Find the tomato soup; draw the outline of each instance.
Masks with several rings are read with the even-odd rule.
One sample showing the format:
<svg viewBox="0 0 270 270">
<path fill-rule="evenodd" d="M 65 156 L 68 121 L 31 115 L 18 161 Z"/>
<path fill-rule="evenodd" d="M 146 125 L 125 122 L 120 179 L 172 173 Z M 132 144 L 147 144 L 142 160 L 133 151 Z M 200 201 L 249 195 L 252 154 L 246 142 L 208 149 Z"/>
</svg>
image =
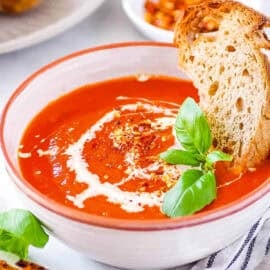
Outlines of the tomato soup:
<svg viewBox="0 0 270 270">
<path fill-rule="evenodd" d="M 168 218 L 160 211 L 164 195 L 175 183 L 183 171 L 184 167 L 166 164 L 159 158 L 159 154 L 169 148 L 177 145 L 173 128 L 178 110 L 180 105 L 186 97 L 190 96 L 198 100 L 197 92 L 190 82 L 162 76 L 138 76 L 115 79 L 85 86 L 59 98 L 46 106 L 30 123 L 25 132 L 18 150 L 18 157 L 23 177 L 39 191 L 54 200 L 69 207 L 97 215 L 127 219 L 159 219 Z M 268 160 L 258 168 L 239 176 L 230 174 L 221 164 L 216 169 L 218 192 L 217 199 L 202 211 L 214 209 L 234 201 L 250 192 L 266 180 L 270 174 L 270 162 Z"/>
</svg>

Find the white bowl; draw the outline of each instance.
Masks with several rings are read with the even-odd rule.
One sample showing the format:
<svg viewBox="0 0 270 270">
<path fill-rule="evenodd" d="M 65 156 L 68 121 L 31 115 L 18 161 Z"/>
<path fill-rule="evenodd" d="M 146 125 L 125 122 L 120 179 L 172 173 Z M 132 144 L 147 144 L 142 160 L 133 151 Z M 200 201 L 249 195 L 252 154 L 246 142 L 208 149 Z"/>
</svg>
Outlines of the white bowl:
<svg viewBox="0 0 270 270">
<path fill-rule="evenodd" d="M 122 5 L 123 9 L 130 20 L 134 24 L 138 30 L 144 34 L 144 35 L 152 40 L 156 41 L 167 42 L 172 43 L 174 34 L 172 31 L 165 30 L 150 24 L 144 20 L 144 4 L 145 0 L 122 0 Z M 269 15 L 270 11 L 270 1 L 264 0 L 251 0 L 248 2 L 244 0 L 240 0 L 238 1 L 253 8 L 265 14 L 265 15 Z M 270 29 L 266 29 L 267 33 L 270 37 Z"/>
<path fill-rule="evenodd" d="M 202 258 L 230 244 L 242 235 L 259 216 L 268 208 L 270 200 L 270 184 L 268 180 L 254 191 L 232 203 L 215 210 L 211 210 L 188 217 L 162 220 L 124 220 L 102 217 L 85 213 L 67 207 L 54 201 L 38 191 L 23 178 L 19 169 L 17 157 L 17 150 L 22 134 L 30 120 L 49 102 L 74 89 L 93 82 L 140 73 L 146 73 L 185 77 L 177 68 L 177 50 L 172 45 L 168 44 L 145 42 L 147 43 L 127 43 L 104 46 L 75 53 L 54 62 L 38 71 L 25 81 L 14 93 L 8 102 L 3 112 L 0 129 L 0 140 L 5 160 L 5 164 L 11 179 L 15 184 L 24 201 L 26 207 L 32 211 L 51 229 L 53 234 L 71 247 L 89 256 L 95 260 L 108 264 L 129 269 L 161 269 L 185 264 Z"/>
<path fill-rule="evenodd" d="M 171 31 L 165 30 L 150 24 L 144 20 L 144 0 L 122 0 L 122 6 L 126 14 L 131 21 L 136 27 L 136 28 L 146 36 L 152 40 L 166 42 L 172 43 L 173 41 L 173 32 Z"/>
</svg>

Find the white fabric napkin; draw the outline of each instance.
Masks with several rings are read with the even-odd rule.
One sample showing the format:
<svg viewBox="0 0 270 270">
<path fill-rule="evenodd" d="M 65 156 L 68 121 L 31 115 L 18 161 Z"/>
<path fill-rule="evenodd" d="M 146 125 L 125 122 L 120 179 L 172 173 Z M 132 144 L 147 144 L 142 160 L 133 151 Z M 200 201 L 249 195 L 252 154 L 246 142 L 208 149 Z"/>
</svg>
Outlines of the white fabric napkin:
<svg viewBox="0 0 270 270">
<path fill-rule="evenodd" d="M 206 258 L 192 265 L 174 268 L 174 270 L 205 270 L 209 269 L 214 270 L 270 270 L 270 209 L 268 209 L 262 217 L 258 221 L 253 224 L 248 232 L 241 238 L 226 248 L 213 254 Z"/>
</svg>

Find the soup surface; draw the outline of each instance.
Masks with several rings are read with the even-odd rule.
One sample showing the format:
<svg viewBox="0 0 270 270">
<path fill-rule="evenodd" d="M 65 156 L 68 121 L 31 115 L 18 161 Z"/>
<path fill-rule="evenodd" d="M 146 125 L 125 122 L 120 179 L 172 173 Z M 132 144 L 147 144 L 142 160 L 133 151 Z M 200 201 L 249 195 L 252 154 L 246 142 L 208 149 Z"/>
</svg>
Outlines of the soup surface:
<svg viewBox="0 0 270 270">
<path fill-rule="evenodd" d="M 197 92 L 190 82 L 168 77 L 156 76 L 149 77 L 137 76 L 116 79 L 85 86 L 70 93 L 52 102 L 37 115 L 27 127 L 18 150 L 18 158 L 23 176 L 38 190 L 50 198 L 72 208 L 76 208 L 82 211 L 103 216 L 132 219 L 154 219 L 167 218 L 160 210 L 164 193 L 174 185 L 183 170 L 182 166 L 169 165 L 159 159 L 159 154 L 171 147 L 178 147 L 174 136 L 173 125 L 180 105 L 186 97 L 190 96 L 198 100 Z M 270 174 L 270 162 L 267 161 L 258 168 L 240 176 L 231 174 L 222 164 L 218 164 L 216 171 L 218 186 L 218 194 L 217 199 L 202 211 L 214 209 L 229 203 L 245 195 L 257 187 L 267 179 Z"/>
</svg>

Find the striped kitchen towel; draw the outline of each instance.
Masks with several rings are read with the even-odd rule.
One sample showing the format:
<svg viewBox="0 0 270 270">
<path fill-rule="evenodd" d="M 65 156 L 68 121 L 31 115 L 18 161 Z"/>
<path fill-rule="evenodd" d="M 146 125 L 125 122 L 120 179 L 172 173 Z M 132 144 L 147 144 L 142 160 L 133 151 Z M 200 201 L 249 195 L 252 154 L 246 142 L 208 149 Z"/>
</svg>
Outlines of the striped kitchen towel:
<svg viewBox="0 0 270 270">
<path fill-rule="evenodd" d="M 235 242 L 231 245 L 224 249 L 215 253 L 191 266 L 179 267 L 173 269 L 176 270 L 203 270 L 207 269 L 216 270 L 270 270 L 270 209 L 268 209 L 261 219 L 259 219 L 242 238 Z"/>
</svg>

